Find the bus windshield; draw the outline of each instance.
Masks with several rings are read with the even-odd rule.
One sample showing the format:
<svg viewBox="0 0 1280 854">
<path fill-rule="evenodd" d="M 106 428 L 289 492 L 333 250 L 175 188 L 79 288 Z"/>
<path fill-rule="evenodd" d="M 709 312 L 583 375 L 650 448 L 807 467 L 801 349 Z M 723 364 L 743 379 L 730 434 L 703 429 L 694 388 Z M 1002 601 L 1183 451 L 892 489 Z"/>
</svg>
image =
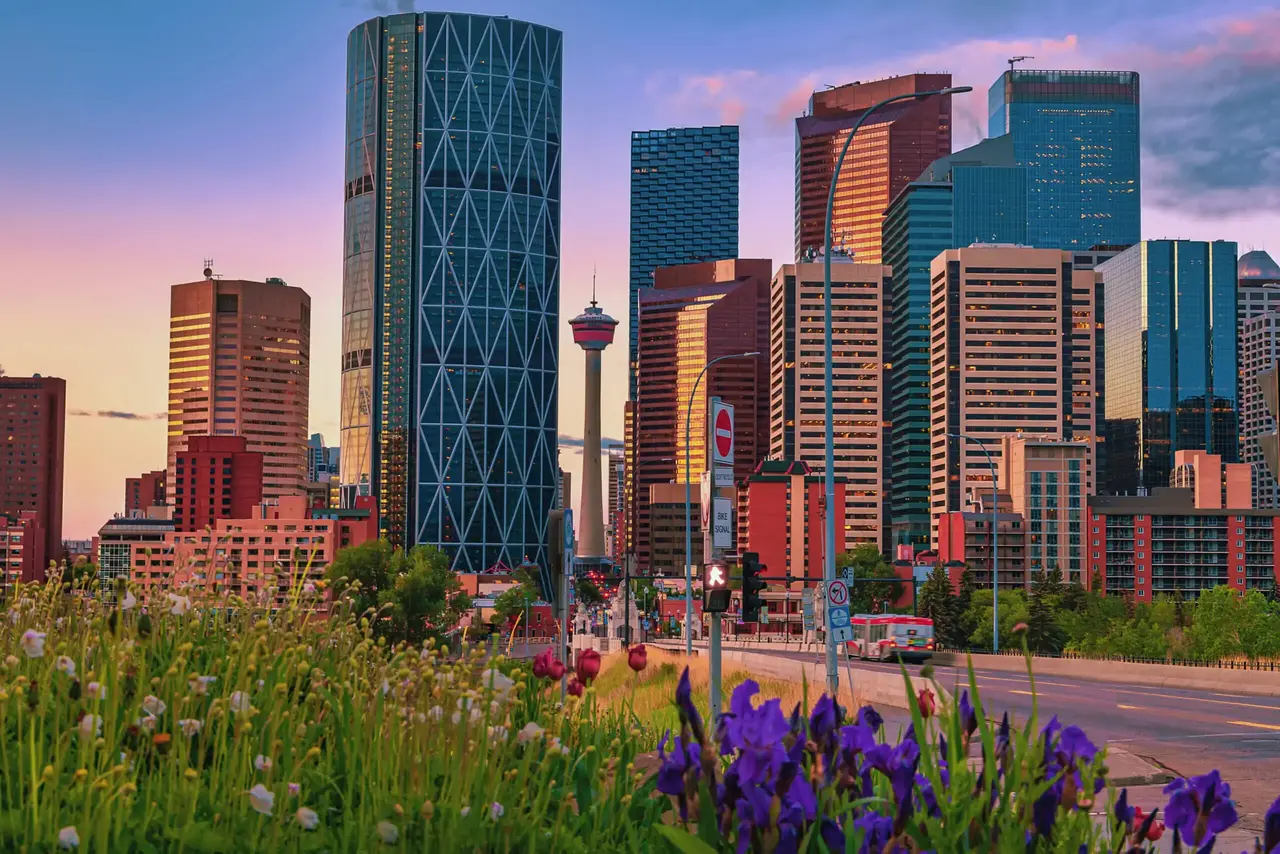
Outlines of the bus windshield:
<svg viewBox="0 0 1280 854">
<path fill-rule="evenodd" d="M 895 624 L 891 627 L 895 638 L 912 638 L 933 639 L 933 625 L 922 624 Z"/>
</svg>

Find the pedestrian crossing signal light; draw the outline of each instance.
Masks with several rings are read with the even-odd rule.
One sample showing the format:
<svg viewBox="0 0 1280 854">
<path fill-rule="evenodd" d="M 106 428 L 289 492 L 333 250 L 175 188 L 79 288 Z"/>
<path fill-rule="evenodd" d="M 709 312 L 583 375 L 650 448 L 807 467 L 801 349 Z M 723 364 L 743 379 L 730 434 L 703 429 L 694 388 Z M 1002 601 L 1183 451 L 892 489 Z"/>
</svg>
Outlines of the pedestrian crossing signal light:
<svg viewBox="0 0 1280 854">
<path fill-rule="evenodd" d="M 742 610 L 742 622 L 759 622 L 762 608 L 764 603 L 761 593 L 767 586 L 767 582 L 760 576 L 767 570 L 767 566 L 760 563 L 758 553 L 746 552 L 741 557 L 743 575 L 742 588 L 743 603 Z"/>
<path fill-rule="evenodd" d="M 703 572 L 703 583 L 704 597 L 703 610 L 709 613 L 723 613 L 728 611 L 731 598 L 731 592 L 729 588 L 729 578 L 727 565 L 719 562 L 711 562 L 704 565 Z"/>
</svg>

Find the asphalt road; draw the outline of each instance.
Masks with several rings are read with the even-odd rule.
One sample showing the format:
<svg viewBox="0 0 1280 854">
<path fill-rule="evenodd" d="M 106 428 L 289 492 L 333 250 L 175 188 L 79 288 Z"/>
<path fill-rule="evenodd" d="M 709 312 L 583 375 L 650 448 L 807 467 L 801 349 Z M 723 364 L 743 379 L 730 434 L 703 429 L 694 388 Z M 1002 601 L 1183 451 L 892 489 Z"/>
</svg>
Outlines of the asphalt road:
<svg viewBox="0 0 1280 854">
<path fill-rule="evenodd" d="M 1035 702 L 1041 722 L 1056 714 L 1062 723 L 1079 725 L 1095 742 L 1112 744 L 1164 767 L 1176 775 L 1195 775 L 1217 767 L 1231 784 L 1246 825 L 1261 827 L 1260 817 L 1280 792 L 1280 698 L 1263 698 L 1234 694 L 1162 688 L 1126 687 L 1080 679 L 1051 676 L 1035 680 L 1034 692 L 1026 674 L 974 669 L 975 681 L 987 716 L 998 719 L 1006 709 L 1013 721 L 1026 721 Z M 968 686 L 968 673 L 965 667 L 934 666 L 934 678 L 957 696 Z M 898 671 L 899 664 L 855 661 L 855 667 Z M 772 653 L 793 658 L 813 658 L 805 653 Z M 842 683 L 847 674 L 842 661 L 840 671 Z M 921 665 L 907 665 L 914 675 Z"/>
</svg>

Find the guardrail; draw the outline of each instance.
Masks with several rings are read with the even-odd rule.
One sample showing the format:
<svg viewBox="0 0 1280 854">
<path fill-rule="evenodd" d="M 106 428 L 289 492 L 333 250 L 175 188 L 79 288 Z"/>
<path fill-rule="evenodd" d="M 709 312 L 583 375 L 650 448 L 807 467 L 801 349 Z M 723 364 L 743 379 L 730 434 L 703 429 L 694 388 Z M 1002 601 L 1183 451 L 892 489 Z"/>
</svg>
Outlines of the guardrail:
<svg viewBox="0 0 1280 854">
<path fill-rule="evenodd" d="M 1143 664 L 1154 664 L 1178 666 L 1268 672 L 1280 672 L 1280 661 L 1270 660 L 1223 660 L 1189 659 L 1169 657 L 1163 658 L 1151 658 L 1116 655 L 1093 655 L 1070 652 L 1061 653 L 1032 653 L 1033 658 L 1058 659 Z M 942 653 L 1021 657 L 1026 654 L 1020 649 L 1002 649 L 997 653 L 993 653 L 990 649 L 941 646 L 936 651 Z"/>
</svg>

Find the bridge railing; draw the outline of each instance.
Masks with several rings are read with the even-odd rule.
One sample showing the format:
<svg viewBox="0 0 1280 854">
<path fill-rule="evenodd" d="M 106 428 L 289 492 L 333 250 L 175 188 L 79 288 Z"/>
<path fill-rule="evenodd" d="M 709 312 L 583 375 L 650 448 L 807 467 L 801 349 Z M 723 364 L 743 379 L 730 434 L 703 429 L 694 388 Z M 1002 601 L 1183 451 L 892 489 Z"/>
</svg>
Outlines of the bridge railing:
<svg viewBox="0 0 1280 854">
<path fill-rule="evenodd" d="M 1074 660 L 1086 660 L 1146 664 L 1159 664 L 1192 667 L 1271 672 L 1280 671 L 1280 661 L 1272 659 L 1201 659 L 1172 657 L 1155 658 L 1118 655 L 1101 655 L 1065 651 L 1060 653 L 1032 653 L 1033 658 L 1050 658 Z M 996 653 L 987 648 L 938 646 L 937 653 L 1013 656 L 1019 657 L 1025 654 L 1021 648 L 1005 648 Z"/>
</svg>

